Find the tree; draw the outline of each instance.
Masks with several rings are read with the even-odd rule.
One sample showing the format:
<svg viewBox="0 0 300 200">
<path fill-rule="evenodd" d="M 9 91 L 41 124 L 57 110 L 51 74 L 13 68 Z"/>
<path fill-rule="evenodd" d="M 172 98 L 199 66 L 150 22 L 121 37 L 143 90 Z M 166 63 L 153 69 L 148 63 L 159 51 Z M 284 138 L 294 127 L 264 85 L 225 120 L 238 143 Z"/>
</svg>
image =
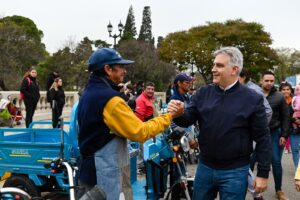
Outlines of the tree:
<svg viewBox="0 0 300 200">
<path fill-rule="evenodd" d="M 42 31 L 38 30 L 36 26 L 33 21 L 27 18 L 20 16 L 14 16 L 10 17 L 0 18 L 0 80 L 3 90 L 9 89 L 12 90 L 19 90 L 20 83 L 22 79 L 23 74 L 28 70 L 30 66 L 38 64 L 41 61 L 47 56 L 45 45 L 41 43 Z M 8 89 L 7 85 L 11 86 Z"/>
<path fill-rule="evenodd" d="M 154 44 L 154 38 L 152 36 L 152 26 L 151 15 L 150 6 L 145 6 L 143 11 L 143 15 L 142 24 L 141 26 L 139 35 L 138 40 L 142 41 L 146 41 L 146 42 Z"/>
<path fill-rule="evenodd" d="M 93 48 L 94 41 L 91 41 L 89 38 L 85 37 L 78 45 L 76 48 L 74 58 L 74 62 L 72 68 L 73 76 L 72 76 L 70 81 L 74 87 L 78 90 L 80 90 L 85 87 L 89 73 L 87 71 L 87 65 L 89 56 L 91 55 L 93 51 L 92 46 Z"/>
<path fill-rule="evenodd" d="M 151 45 L 147 43 L 142 41 L 132 40 L 128 40 L 123 42 L 122 42 L 118 48 L 118 50 L 121 54 L 123 58 L 124 57 L 135 61 L 135 63 L 131 65 L 127 68 L 128 73 L 127 74 L 126 79 L 136 83 L 139 81 L 150 81 L 154 82 L 157 91 L 162 91 L 166 89 L 168 84 L 172 81 L 176 73 L 175 66 L 169 63 L 164 62 L 159 59 L 156 49 Z"/>
<path fill-rule="evenodd" d="M 39 65 L 40 69 L 43 71 L 43 75 L 40 75 L 40 84 L 42 88 L 45 88 L 46 81 L 48 76 L 51 72 L 57 72 L 63 80 L 64 88 L 68 90 L 73 90 L 72 85 L 70 79 L 74 76 L 73 72 L 74 54 L 69 47 L 64 47 L 64 48 L 57 51 L 57 52 L 53 53 L 53 55 L 47 58 L 44 62 Z"/>
<path fill-rule="evenodd" d="M 157 48 L 160 48 L 161 44 L 161 42 L 165 39 L 161 36 L 160 35 L 157 39 Z"/>
<path fill-rule="evenodd" d="M 216 22 L 201 26 L 191 28 L 187 31 L 176 32 L 168 35 L 161 44 L 159 49 L 160 57 L 167 62 L 175 62 L 179 65 L 179 70 L 183 70 L 192 64 L 197 67 L 197 72 L 201 75 L 206 83 L 211 82 L 211 72 L 213 56 L 212 53 L 217 49 L 223 46 L 234 46 L 239 48 L 243 54 L 244 58 L 244 67 L 249 69 L 251 76 L 258 81 L 260 72 L 271 69 L 275 66 L 280 64 L 279 58 L 275 50 L 270 47 L 272 41 L 269 33 L 265 32 L 263 26 L 260 24 L 252 22 L 248 23 L 240 19 L 237 20 L 229 20 L 223 23 L 218 23 Z"/>
<path fill-rule="evenodd" d="M 121 41 L 131 39 L 135 39 L 135 37 L 137 34 L 136 28 L 135 25 L 135 19 L 132 4 L 129 9 L 125 25 L 123 34 L 121 38 Z"/>
<path fill-rule="evenodd" d="M 300 73 L 300 52 L 295 49 L 289 48 L 278 48 L 280 49 L 276 49 L 278 55 L 280 59 L 281 63 L 280 65 L 276 66 L 274 71 L 276 75 L 277 80 L 279 83 L 284 80 L 288 76 L 294 75 Z"/>
<path fill-rule="evenodd" d="M 52 71 L 58 72 L 63 79 L 64 84 L 64 88 L 68 90 L 76 90 L 78 91 L 85 87 L 89 73 L 87 70 L 87 65 L 89 57 L 92 54 L 94 45 L 98 48 L 109 47 L 109 45 L 104 41 L 99 39 L 94 41 L 89 39 L 88 37 L 84 37 L 79 43 L 76 43 L 71 39 L 64 44 L 71 46 L 66 46 L 56 52 L 51 56 L 47 58 L 44 62 L 40 64 L 40 69 L 43 73 L 43 77 L 40 77 L 44 84 L 46 83 L 47 77 Z"/>
<path fill-rule="evenodd" d="M 71 44 L 71 47 L 66 46 L 62 49 L 61 49 L 56 52 L 43 63 L 40 65 L 43 70 L 45 75 L 41 77 L 44 81 L 42 82 L 45 83 L 48 75 L 54 71 L 60 74 L 63 80 L 64 84 L 64 88 L 68 90 L 79 90 L 86 85 L 87 77 L 88 77 L 87 66 L 88 59 L 92 52 L 94 41 L 90 40 L 88 37 L 84 37 L 79 43 L 74 46 L 75 42 L 70 41 L 65 44 Z M 102 40 L 97 40 L 100 41 Z"/>
<path fill-rule="evenodd" d="M 300 73 L 300 51 L 297 50 L 295 51 L 291 54 L 291 67 L 295 68 L 297 69 L 296 73 Z"/>
<path fill-rule="evenodd" d="M 100 40 L 95 40 L 94 42 L 94 46 L 98 48 L 108 48 L 112 45 L 109 44 L 105 41 L 98 39 Z"/>
<path fill-rule="evenodd" d="M 2 18 L 3 21 L 13 22 L 17 25 L 24 28 L 28 36 L 28 38 L 33 39 L 39 42 L 40 42 L 44 35 L 42 31 L 38 29 L 34 22 L 30 19 L 22 16 L 13 15 L 15 16 L 10 16 Z"/>
</svg>

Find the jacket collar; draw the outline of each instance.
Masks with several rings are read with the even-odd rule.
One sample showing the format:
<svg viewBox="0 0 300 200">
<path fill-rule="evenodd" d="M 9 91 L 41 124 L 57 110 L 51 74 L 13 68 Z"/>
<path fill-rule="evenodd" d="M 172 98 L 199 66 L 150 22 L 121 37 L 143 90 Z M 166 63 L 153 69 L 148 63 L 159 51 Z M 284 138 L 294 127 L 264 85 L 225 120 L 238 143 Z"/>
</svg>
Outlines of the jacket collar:
<svg viewBox="0 0 300 200">
<path fill-rule="evenodd" d="M 121 87 L 117 85 L 112 81 L 106 77 L 97 76 L 93 74 L 91 74 L 89 80 L 89 84 L 102 83 L 106 84 L 107 86 L 112 88 L 113 89 L 117 91 L 120 91 Z"/>
<path fill-rule="evenodd" d="M 239 88 L 241 84 L 240 85 L 239 81 L 236 81 L 231 87 L 225 90 L 223 89 L 219 86 L 215 84 L 215 87 L 217 91 L 225 93 L 229 93 L 233 92 L 237 90 L 237 88 Z"/>
</svg>

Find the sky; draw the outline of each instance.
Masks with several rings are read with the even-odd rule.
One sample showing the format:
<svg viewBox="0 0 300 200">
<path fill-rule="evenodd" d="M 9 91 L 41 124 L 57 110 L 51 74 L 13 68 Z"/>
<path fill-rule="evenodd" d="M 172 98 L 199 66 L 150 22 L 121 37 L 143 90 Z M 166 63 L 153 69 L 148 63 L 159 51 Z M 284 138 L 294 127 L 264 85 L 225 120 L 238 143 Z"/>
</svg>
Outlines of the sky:
<svg viewBox="0 0 300 200">
<path fill-rule="evenodd" d="M 257 22 L 263 25 L 266 32 L 270 33 L 273 40 L 272 47 L 277 48 L 285 47 L 300 50 L 300 11 L 300 0 L 192 0 L 87 0 L 0 0 L 0 17 L 18 15 L 30 18 L 44 34 L 42 41 L 45 43 L 47 51 L 53 53 L 64 46 L 68 41 L 72 40 L 79 43 L 86 36 L 92 40 L 99 39 L 104 40 L 113 45 L 113 38 L 109 38 L 107 30 L 107 26 L 110 20 L 113 26 L 113 34 L 118 33 L 117 26 L 120 21 L 125 25 L 126 19 L 130 5 L 134 6 L 133 7 L 137 32 L 139 33 L 142 20 L 142 14 L 144 6 L 150 6 L 151 11 L 152 29 L 152 33 L 155 38 L 159 36 L 165 37 L 168 33 L 179 31 L 187 30 L 192 27 L 204 25 L 208 22 L 224 22 L 230 19 L 242 19 L 247 22 Z"/>
</svg>

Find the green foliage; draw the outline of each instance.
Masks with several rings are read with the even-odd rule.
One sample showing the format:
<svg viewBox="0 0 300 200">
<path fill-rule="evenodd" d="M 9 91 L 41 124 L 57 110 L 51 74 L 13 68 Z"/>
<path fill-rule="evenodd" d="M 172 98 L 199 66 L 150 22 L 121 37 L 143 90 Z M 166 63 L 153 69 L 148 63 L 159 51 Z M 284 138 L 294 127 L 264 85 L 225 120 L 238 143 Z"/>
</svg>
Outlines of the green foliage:
<svg viewBox="0 0 300 200">
<path fill-rule="evenodd" d="M 43 37 L 44 36 L 42 31 L 38 29 L 34 22 L 30 19 L 22 16 L 13 15 L 15 16 L 10 16 L 2 18 L 1 21 L 6 22 L 14 22 L 16 25 L 24 28 L 26 32 L 29 37 L 29 39 L 34 39 L 40 42 Z"/>
<path fill-rule="evenodd" d="M 44 83 L 46 83 L 47 75 L 54 71 L 60 74 L 64 82 L 64 88 L 67 90 L 79 90 L 83 88 L 86 84 L 89 73 L 86 71 L 88 59 L 92 52 L 93 52 L 92 47 L 95 42 L 86 37 L 76 46 L 73 52 L 68 46 L 58 51 L 48 58 L 45 63 L 43 63 L 42 67 L 44 71 L 45 76 L 41 77 Z M 100 42 L 102 40 L 97 40 L 99 46 L 101 44 L 106 45 L 104 41 Z"/>
<path fill-rule="evenodd" d="M 296 49 L 286 48 L 279 48 L 281 49 L 276 49 L 278 55 L 280 59 L 281 64 L 277 66 L 276 67 L 275 72 L 278 83 L 279 83 L 284 80 L 288 76 L 294 75 L 300 73 L 300 51 L 294 50 Z"/>
<path fill-rule="evenodd" d="M 129 9 L 125 25 L 123 34 L 121 38 L 121 42 L 123 40 L 134 39 L 137 34 L 136 28 L 135 25 L 135 19 L 132 4 Z"/>
<path fill-rule="evenodd" d="M 157 40 L 157 48 L 160 48 L 161 44 L 161 42 L 165 39 L 161 36 L 159 36 Z"/>
<path fill-rule="evenodd" d="M 100 48 L 109 48 L 111 45 L 102 40 L 95 40 L 94 43 L 95 47 Z"/>
<path fill-rule="evenodd" d="M 62 77 L 64 85 L 64 87 L 68 86 L 70 83 L 69 79 L 72 74 L 70 65 L 71 66 L 73 63 L 73 56 L 74 56 L 69 47 L 64 47 L 66 48 L 61 49 L 56 52 L 51 56 L 39 67 L 43 69 L 44 74 L 39 76 L 40 83 L 42 88 L 45 88 L 45 85 L 47 80 L 48 74 L 53 73 L 51 72 L 56 72 Z"/>
<path fill-rule="evenodd" d="M 152 37 L 152 28 L 151 13 L 150 6 L 145 6 L 143 11 L 143 15 L 142 24 L 141 26 L 139 35 L 138 40 L 143 41 L 145 41 L 149 43 L 154 44 L 154 39 Z"/>
<path fill-rule="evenodd" d="M 136 62 L 127 68 L 127 72 L 126 79 L 130 80 L 134 83 L 137 83 L 139 81 L 151 81 L 155 83 L 157 91 L 164 91 L 167 87 L 167 86 L 173 79 L 176 73 L 174 65 L 160 61 L 156 49 L 150 44 L 142 41 L 132 40 L 127 40 L 129 41 L 124 41 L 119 45 L 118 50 L 124 58 L 133 60 Z"/>
<path fill-rule="evenodd" d="M 36 65 L 46 57 L 47 53 L 45 49 L 45 45 L 41 42 L 42 32 L 38 30 L 34 22 L 27 18 L 19 16 L 15 16 L 11 17 L 0 18 L 0 81 L 2 84 L 3 82 L 2 89 L 19 90 L 20 83 L 22 79 L 23 75 L 32 65 Z"/>
<path fill-rule="evenodd" d="M 177 32 L 169 34 L 161 43 L 159 50 L 160 57 L 167 62 L 176 62 L 180 70 L 181 70 L 192 64 L 197 67 L 197 72 L 202 76 L 206 83 L 211 82 L 211 72 L 213 56 L 212 53 L 216 50 L 223 46 L 234 46 L 239 48 L 243 54 L 244 58 L 244 67 L 248 68 L 253 78 L 257 80 L 259 79 L 259 73 L 263 71 L 267 70 L 280 63 L 280 61 L 275 50 L 270 47 L 272 41 L 269 33 L 265 32 L 262 25 L 254 22 L 248 23 L 240 19 L 236 20 L 229 20 L 224 23 L 209 23 L 206 25 L 194 27 L 186 31 Z"/>
</svg>

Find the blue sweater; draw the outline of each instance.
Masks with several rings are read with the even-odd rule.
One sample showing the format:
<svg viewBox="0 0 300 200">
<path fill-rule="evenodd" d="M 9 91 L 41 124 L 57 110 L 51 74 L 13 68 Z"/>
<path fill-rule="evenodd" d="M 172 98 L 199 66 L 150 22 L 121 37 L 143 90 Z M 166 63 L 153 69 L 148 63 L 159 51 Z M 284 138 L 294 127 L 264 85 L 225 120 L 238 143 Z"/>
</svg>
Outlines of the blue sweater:
<svg viewBox="0 0 300 200">
<path fill-rule="evenodd" d="M 198 121 L 200 128 L 199 143 L 201 151 L 200 160 L 208 166 L 215 169 L 234 169 L 249 164 L 250 155 L 253 151 L 252 143 L 254 139 L 257 143 L 256 147 L 258 166 L 258 172 L 257 176 L 267 178 L 270 169 L 271 155 L 271 140 L 265 110 L 263 103 L 263 97 L 252 90 L 242 85 L 237 82 L 233 87 L 225 91 L 218 86 L 211 84 L 199 89 L 191 102 L 190 106 L 187 107 L 183 116 L 174 120 L 179 126 L 188 126 Z"/>
</svg>

